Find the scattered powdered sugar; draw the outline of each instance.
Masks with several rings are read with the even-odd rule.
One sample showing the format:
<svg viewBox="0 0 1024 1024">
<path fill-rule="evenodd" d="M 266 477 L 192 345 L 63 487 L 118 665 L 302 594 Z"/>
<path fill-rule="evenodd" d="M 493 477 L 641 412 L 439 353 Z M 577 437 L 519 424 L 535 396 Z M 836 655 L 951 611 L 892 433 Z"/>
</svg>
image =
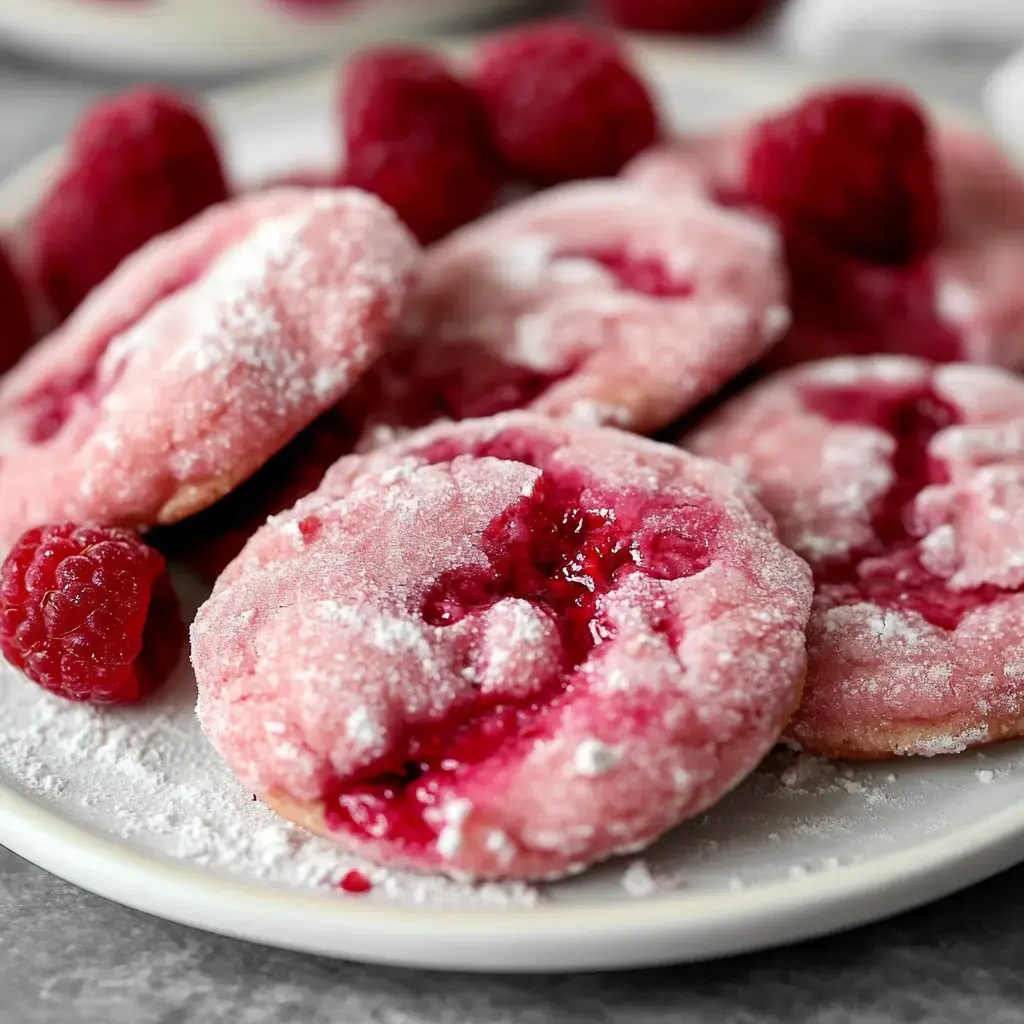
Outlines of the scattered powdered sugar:
<svg viewBox="0 0 1024 1024">
<path fill-rule="evenodd" d="M 640 898 L 652 895 L 658 890 L 658 885 L 645 860 L 639 859 L 631 862 L 622 874 L 621 883 L 623 888 L 630 896 Z"/>
<path fill-rule="evenodd" d="M 366 899 L 424 907 L 532 907 L 543 897 L 539 888 L 521 884 L 470 884 L 385 869 L 347 855 L 332 844 L 282 820 L 244 790 L 202 737 L 193 714 L 194 686 L 186 671 L 157 699 L 137 709 L 100 709 L 66 703 L 41 693 L 8 668 L 0 670 L 0 778 L 71 819 L 97 827 L 136 846 L 213 870 L 228 872 L 268 884 L 326 890 L 346 898 L 337 885 L 351 869 L 362 873 L 373 886 Z M 907 760 L 898 771 L 856 766 L 779 749 L 730 797 L 643 854 L 571 881 L 543 887 L 544 897 L 558 901 L 603 900 L 680 897 L 679 890 L 741 892 L 768 882 L 801 883 L 804 879 L 901 848 L 924 835 L 958 825 L 957 812 L 943 806 L 943 787 L 932 780 L 951 764 L 961 794 L 964 773 L 955 770 L 960 761 Z M 971 757 L 965 774 L 979 790 L 1012 794 L 1012 767 L 1018 755 L 1012 745 Z M 457 845 L 466 808 L 453 804 L 444 808 L 446 844 Z M 580 760 L 590 767 L 604 760 L 605 751 L 584 743 Z M 508 836 L 496 829 L 486 840 L 497 853 L 508 847 Z M 355 720 L 351 731 L 369 740 L 370 722 Z"/>
<path fill-rule="evenodd" d="M 848 764 L 809 755 L 790 755 L 788 761 L 780 757 L 777 762 L 785 765 L 777 774 L 781 795 L 785 798 L 842 791 L 850 795 L 862 797 L 867 806 L 877 806 L 891 803 L 893 798 L 886 787 L 859 778 L 855 770 Z"/>
<path fill-rule="evenodd" d="M 266 883 L 306 888 L 333 888 L 353 868 L 372 881 L 372 898 L 416 904 L 503 907 L 536 905 L 539 891 L 521 883 L 470 885 L 438 877 L 390 871 L 349 856 L 330 843 L 283 820 L 246 792 L 203 738 L 193 712 L 194 684 L 186 670 L 155 700 L 137 708 L 101 709 L 65 702 L 37 690 L 6 665 L 0 668 L 0 693 L 4 713 L 0 722 L 0 776 L 11 777 L 26 794 L 49 804 L 76 821 L 87 822 L 136 845 L 210 869 L 242 875 Z"/>
</svg>

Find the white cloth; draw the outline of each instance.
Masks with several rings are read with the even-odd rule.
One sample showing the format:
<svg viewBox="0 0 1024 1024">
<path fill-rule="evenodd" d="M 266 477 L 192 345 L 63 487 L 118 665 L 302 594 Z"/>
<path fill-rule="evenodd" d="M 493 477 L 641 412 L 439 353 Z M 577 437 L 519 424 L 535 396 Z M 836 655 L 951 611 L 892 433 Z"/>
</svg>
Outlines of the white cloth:
<svg viewBox="0 0 1024 1024">
<path fill-rule="evenodd" d="M 1024 49 L 1002 65 L 990 78 L 985 91 L 984 102 L 987 115 L 994 131 L 1006 147 L 1019 159 L 1024 159 Z"/>
<path fill-rule="evenodd" d="M 805 60 L 820 62 L 887 55 L 935 56 L 952 49 L 991 47 L 995 53 L 1005 54 L 1015 46 L 1024 44 L 1024 0 L 791 0 L 781 12 L 775 29 L 778 40 L 785 49 Z"/>
</svg>

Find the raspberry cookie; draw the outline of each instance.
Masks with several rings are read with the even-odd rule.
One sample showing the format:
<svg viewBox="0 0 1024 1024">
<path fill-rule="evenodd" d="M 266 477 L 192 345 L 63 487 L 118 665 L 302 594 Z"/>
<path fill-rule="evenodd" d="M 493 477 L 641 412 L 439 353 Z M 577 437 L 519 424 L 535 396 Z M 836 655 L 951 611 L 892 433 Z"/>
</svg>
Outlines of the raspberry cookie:
<svg viewBox="0 0 1024 1024">
<path fill-rule="evenodd" d="M 555 417 L 593 424 L 609 423 L 648 433 L 672 421 L 764 354 L 787 325 L 784 276 L 777 237 L 763 222 L 697 200 L 669 204 L 645 190 L 616 182 L 592 182 L 556 187 L 466 227 L 426 252 L 419 284 L 410 298 L 403 331 L 361 392 L 355 419 L 386 427 L 421 426 L 441 418 L 463 419 L 523 408 Z"/>
<path fill-rule="evenodd" d="M 34 351 L 0 384 L 0 544 L 8 544 L 31 524 L 65 520 L 142 528 L 174 522 L 212 504 L 255 471 L 305 425 L 338 400 L 379 351 L 396 318 L 417 256 L 416 244 L 384 204 L 358 191 L 281 190 L 218 206 L 182 228 L 147 245 L 100 287 L 64 326 Z"/>
<path fill-rule="evenodd" d="M 192 655 L 200 690 L 198 713 L 207 735 L 249 787 L 285 816 L 378 861 L 461 876 L 535 878 L 567 875 L 616 852 L 637 849 L 714 802 L 748 773 L 772 746 L 797 703 L 804 671 L 804 627 L 812 594 L 805 563 L 779 544 L 768 516 L 724 467 L 619 431 L 566 425 L 528 414 L 514 413 L 422 431 L 369 455 L 343 458 L 328 473 L 320 489 L 262 528 L 223 575 L 193 625 Z"/>
<path fill-rule="evenodd" d="M 923 115 L 906 98 L 843 92 L 810 97 L 804 104 L 769 120 L 705 138 L 686 138 L 643 154 L 624 171 L 625 178 L 659 193 L 709 194 L 728 206 L 757 207 L 776 216 L 787 239 L 787 264 L 792 282 L 793 327 L 767 360 L 774 366 L 842 354 L 903 353 L 941 361 L 969 360 L 1015 368 L 1024 366 L 1024 303 L 1015 284 L 1024 272 L 1024 181 L 987 137 L 961 129 L 929 130 Z M 850 126 L 828 110 L 846 100 L 855 106 Z M 835 128 L 816 137 L 812 130 L 831 118 Z M 873 182 L 873 195 L 862 186 Z"/>
<path fill-rule="evenodd" d="M 861 757 L 948 752 L 1024 734 L 1024 382 L 1002 370 L 961 364 L 938 367 L 908 358 L 880 356 L 809 364 L 772 378 L 730 403 L 684 443 L 737 469 L 777 520 L 781 539 L 809 561 L 815 574 L 816 596 L 808 634 L 809 667 L 804 701 L 787 734 L 808 750 L 832 756 Z"/>
</svg>

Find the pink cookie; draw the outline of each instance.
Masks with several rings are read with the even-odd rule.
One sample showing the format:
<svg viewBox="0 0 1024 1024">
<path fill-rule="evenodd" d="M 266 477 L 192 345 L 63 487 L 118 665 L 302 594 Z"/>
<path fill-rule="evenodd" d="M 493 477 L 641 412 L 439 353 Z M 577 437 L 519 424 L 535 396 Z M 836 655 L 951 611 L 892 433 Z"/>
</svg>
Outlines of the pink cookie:
<svg viewBox="0 0 1024 1024">
<path fill-rule="evenodd" d="M 561 424 L 530 414 L 514 414 L 429 428 L 370 455 L 345 457 L 329 471 L 320 489 L 262 528 L 223 575 L 192 627 L 192 655 L 200 690 L 198 713 L 208 737 L 251 789 L 287 817 L 377 861 L 477 878 L 562 876 L 617 852 L 636 849 L 713 803 L 755 767 L 776 740 L 800 697 L 811 583 L 805 564 L 778 543 L 768 517 L 723 467 L 618 431 Z"/>
<path fill-rule="evenodd" d="M 380 427 L 418 426 L 443 418 L 460 419 L 520 408 L 587 424 L 612 423 L 645 433 L 666 425 L 762 356 L 789 323 L 778 238 L 764 222 L 699 201 L 668 204 L 644 190 L 616 182 L 596 181 L 559 187 L 522 201 L 462 229 L 427 252 L 419 285 L 412 295 L 403 331 L 378 369 L 360 389 L 354 417 Z"/>
<path fill-rule="evenodd" d="M 1024 505 L 1024 382 L 1002 370 L 964 364 L 938 367 L 908 358 L 882 356 L 811 363 L 773 377 L 730 403 L 684 442 L 693 450 L 734 466 L 777 520 L 781 539 L 809 561 L 815 574 L 816 594 L 808 638 L 809 667 L 804 701 L 787 734 L 808 750 L 833 756 L 864 757 L 956 751 L 1024 733 Z"/>
<path fill-rule="evenodd" d="M 1024 367 L 1024 298 L 1017 284 L 1024 276 L 1024 180 L 986 135 L 963 129 L 940 129 L 933 136 L 943 206 L 944 230 L 942 246 L 927 259 L 904 267 L 881 266 L 822 250 L 789 252 L 790 270 L 794 280 L 792 328 L 767 360 L 773 367 L 834 355 L 900 352 L 941 361 L 967 360 L 1016 368 Z M 730 206 L 742 205 L 746 131 L 742 127 L 704 138 L 685 138 L 642 154 L 622 172 L 627 179 L 661 194 L 708 195 Z"/>
<path fill-rule="evenodd" d="M 178 520 L 213 503 L 261 465 L 303 427 L 342 396 L 379 351 L 397 316 L 418 253 L 415 243 L 386 206 L 359 191 L 279 190 L 215 207 L 183 227 L 148 244 L 96 290 L 69 321 L 0 382 L 0 546 L 33 524 L 61 520 L 90 521 L 141 528 Z"/>
</svg>

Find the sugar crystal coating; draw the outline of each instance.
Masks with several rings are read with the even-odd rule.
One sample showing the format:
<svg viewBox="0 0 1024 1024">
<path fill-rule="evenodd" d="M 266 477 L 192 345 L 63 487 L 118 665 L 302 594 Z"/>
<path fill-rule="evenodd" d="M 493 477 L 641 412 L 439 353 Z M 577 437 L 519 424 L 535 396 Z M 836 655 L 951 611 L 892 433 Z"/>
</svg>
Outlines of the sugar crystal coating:
<svg viewBox="0 0 1024 1024">
<path fill-rule="evenodd" d="M 696 200 L 668 204 L 639 188 L 615 182 L 584 182 L 551 189 L 472 224 L 428 250 L 399 333 L 386 356 L 354 397 L 353 418 L 388 427 L 421 426 L 442 418 L 463 419 L 522 408 L 591 425 L 611 424 L 645 432 L 661 427 L 713 392 L 770 348 L 788 323 L 781 258 L 776 235 L 764 222 Z"/>
<path fill-rule="evenodd" d="M 849 756 L 947 752 L 1021 733 L 1024 718 L 1024 593 L 1024 382 L 1002 370 L 963 363 L 940 367 L 904 357 L 879 357 L 815 362 L 774 377 L 734 400 L 683 442 L 690 449 L 733 466 L 777 520 L 781 539 L 809 561 L 815 574 L 816 596 L 808 633 L 809 668 L 804 700 L 787 733 L 812 752 Z"/>
<path fill-rule="evenodd" d="M 376 860 L 476 877 L 549 877 L 569 873 L 620 850 L 637 848 L 715 801 L 749 772 L 774 743 L 798 699 L 804 664 L 803 627 L 810 603 L 807 566 L 777 542 L 769 518 L 722 467 L 617 431 L 567 426 L 524 413 L 430 428 L 370 455 L 346 457 L 330 470 L 320 489 L 261 529 L 223 575 L 193 625 L 192 653 L 200 688 L 198 715 L 209 738 L 247 784 L 283 813 Z"/>
<path fill-rule="evenodd" d="M 416 244 L 382 203 L 355 190 L 315 191 L 281 189 L 218 206 L 137 252 L 56 332 L 0 383 L 0 544 L 10 543 L 29 524 L 64 519 L 140 527 L 177 520 L 212 503 L 255 470 L 298 431 L 341 396 L 376 355 L 396 318 L 417 256 Z"/>
</svg>

